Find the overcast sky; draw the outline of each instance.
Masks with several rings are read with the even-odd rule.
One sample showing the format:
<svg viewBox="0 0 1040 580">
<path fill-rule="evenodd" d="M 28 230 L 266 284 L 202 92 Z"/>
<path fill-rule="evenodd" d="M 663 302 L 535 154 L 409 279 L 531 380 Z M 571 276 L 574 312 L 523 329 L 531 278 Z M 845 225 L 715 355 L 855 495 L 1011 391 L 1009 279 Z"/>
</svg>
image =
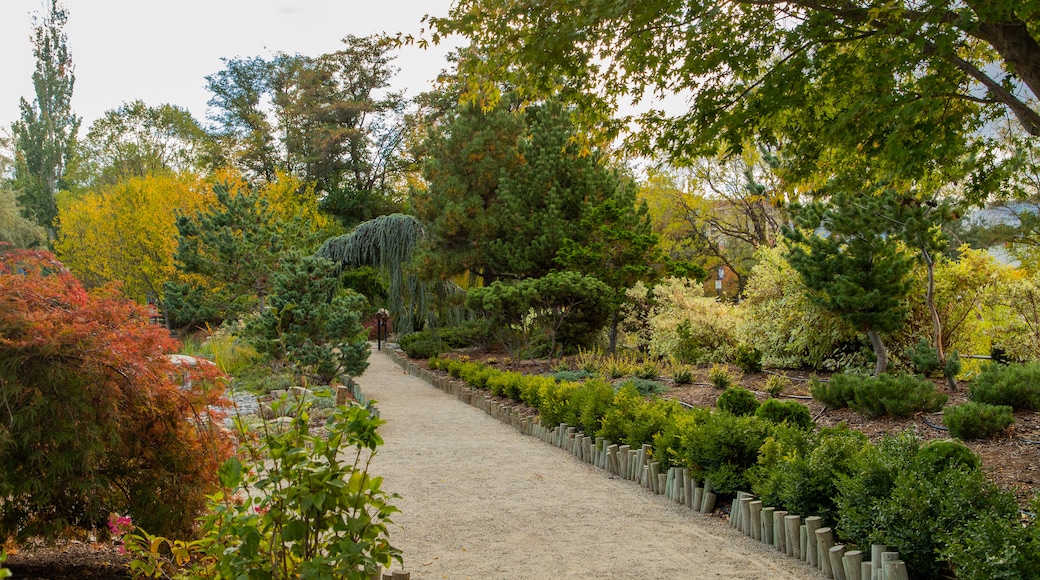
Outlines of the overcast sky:
<svg viewBox="0 0 1040 580">
<path fill-rule="evenodd" d="M 205 120 L 207 99 L 205 76 L 222 70 L 221 58 L 264 56 L 282 52 L 315 56 L 340 49 L 344 35 L 366 36 L 378 32 L 419 34 L 423 14 L 444 16 L 452 0 L 62 0 L 70 16 L 65 28 L 76 74 L 72 108 L 83 118 L 82 132 L 105 111 L 139 98 L 150 105 L 168 103 L 187 108 L 200 122 Z M 31 78 L 35 65 L 30 39 L 33 13 L 43 15 L 48 11 L 43 0 L 0 0 L 0 128 L 7 130 L 18 115 L 19 97 L 34 100 Z M 401 70 L 394 85 L 414 96 L 425 89 L 445 65 L 446 46 L 425 51 L 413 46 L 398 50 L 396 64 Z"/>
</svg>

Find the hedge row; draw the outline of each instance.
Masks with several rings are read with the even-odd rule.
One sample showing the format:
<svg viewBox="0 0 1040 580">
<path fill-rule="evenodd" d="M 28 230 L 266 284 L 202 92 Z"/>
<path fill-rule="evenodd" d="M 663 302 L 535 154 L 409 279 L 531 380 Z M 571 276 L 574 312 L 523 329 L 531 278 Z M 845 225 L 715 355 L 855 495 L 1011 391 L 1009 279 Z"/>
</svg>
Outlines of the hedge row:
<svg viewBox="0 0 1040 580">
<path fill-rule="evenodd" d="M 642 394 L 631 384 L 616 389 L 605 380 L 593 378 L 580 382 L 503 371 L 465 360 L 432 358 L 429 368 L 443 370 L 473 386 L 536 408 L 543 426 L 566 423 L 590 434 L 635 447 L 649 443 L 662 470 L 672 466 L 688 468 L 695 479 L 708 479 L 718 494 L 732 497 L 736 491 L 750 489 L 766 504 L 795 513 L 820 516 L 843 543 L 855 545 L 886 544 L 899 550 L 913 578 L 1036 578 L 1040 565 L 1040 525 L 1022 525 L 1014 496 L 997 488 L 980 470 L 978 459 L 965 445 L 949 440 L 924 443 L 909 433 L 887 437 L 876 444 L 846 426 L 812 431 L 812 422 L 793 409 L 794 402 L 753 403 L 737 388 L 725 397 L 729 411 L 710 408 L 685 408 L 677 401 Z"/>
</svg>

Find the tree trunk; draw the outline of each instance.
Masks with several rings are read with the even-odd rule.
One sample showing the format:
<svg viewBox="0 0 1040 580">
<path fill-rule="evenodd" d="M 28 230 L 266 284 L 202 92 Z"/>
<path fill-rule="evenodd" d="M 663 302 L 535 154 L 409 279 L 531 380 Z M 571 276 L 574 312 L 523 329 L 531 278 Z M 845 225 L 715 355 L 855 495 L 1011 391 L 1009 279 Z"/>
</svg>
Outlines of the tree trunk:
<svg viewBox="0 0 1040 580">
<path fill-rule="evenodd" d="M 874 373 L 874 377 L 878 377 L 887 370 L 888 360 L 887 350 L 882 341 L 879 332 L 872 328 L 867 328 L 867 335 L 870 340 L 877 359 Z"/>
<path fill-rule="evenodd" d="M 922 248 L 922 255 L 926 264 L 927 276 L 926 303 L 933 325 L 933 344 L 935 345 L 938 361 L 951 392 L 956 391 L 956 382 L 954 377 L 949 375 L 946 371 L 947 359 L 943 343 L 942 330 L 942 324 L 934 300 L 934 288 L 935 284 L 934 273 L 934 261 L 929 253 L 926 249 Z"/>
</svg>

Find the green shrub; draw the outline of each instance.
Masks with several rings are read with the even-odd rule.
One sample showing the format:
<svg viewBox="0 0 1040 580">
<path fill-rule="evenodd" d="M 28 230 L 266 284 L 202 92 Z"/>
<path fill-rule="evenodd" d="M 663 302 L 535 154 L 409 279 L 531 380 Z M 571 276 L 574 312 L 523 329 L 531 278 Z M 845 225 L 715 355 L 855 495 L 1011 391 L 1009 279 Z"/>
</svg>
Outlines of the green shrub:
<svg viewBox="0 0 1040 580">
<path fill-rule="evenodd" d="M 526 378 L 524 374 L 513 372 L 502 372 L 500 371 L 488 377 L 487 382 L 487 386 L 493 395 L 507 397 L 519 401 L 522 388 L 522 384 Z"/>
<path fill-rule="evenodd" d="M 736 350 L 734 362 L 745 373 L 758 373 L 762 371 L 762 352 L 753 346 L 742 344 Z"/>
<path fill-rule="evenodd" d="M 900 552 L 900 556 L 906 563 L 911 577 L 929 580 L 949 576 L 950 565 L 940 556 L 950 538 L 950 531 L 970 524 L 987 514 L 1009 519 L 1017 513 L 1014 497 L 1000 490 L 977 468 L 964 464 L 973 456 L 959 444 L 948 441 L 922 446 L 914 435 L 906 433 L 898 436 L 888 436 L 876 445 L 868 446 L 851 461 L 851 476 L 838 479 L 838 536 L 843 541 L 866 547 L 872 543 L 885 544 Z"/>
<path fill-rule="evenodd" d="M 966 440 L 987 439 L 1004 430 L 1014 422 L 1013 407 L 1003 405 L 992 405 L 970 401 L 965 404 L 945 407 L 944 421 L 952 436 Z"/>
<path fill-rule="evenodd" d="M 1036 579 L 1040 568 L 1040 525 L 1035 520 L 1024 526 L 1016 515 L 984 513 L 974 520 L 950 530 L 940 555 L 950 562 L 956 577 L 961 580 L 1026 579 Z M 1040 501 L 1034 499 L 1032 509 L 1035 513 L 1040 510 Z"/>
<path fill-rule="evenodd" d="M 937 350 L 931 346 L 922 338 L 914 347 L 907 350 L 906 355 L 910 362 L 912 367 L 915 372 L 924 376 L 929 376 L 940 368 L 940 363 Z"/>
<path fill-rule="evenodd" d="M 759 462 L 749 477 L 752 481 L 752 490 L 764 502 L 798 514 L 812 514 L 823 518 L 827 526 L 833 525 L 837 518 L 835 503 L 838 478 L 852 476 L 853 470 L 852 459 L 870 442 L 865 435 L 844 425 L 836 428 L 822 429 L 818 434 L 789 426 L 776 428 L 761 448 Z"/>
<path fill-rule="evenodd" d="M 878 377 L 862 377 L 859 384 L 855 389 L 855 397 L 850 407 L 858 413 L 869 418 L 887 415 L 893 417 L 908 417 L 917 412 L 924 411 L 930 412 L 939 410 L 948 398 L 946 394 L 939 394 L 931 381 L 906 374 L 884 375 Z"/>
<path fill-rule="evenodd" d="M 585 369 L 581 369 L 579 370 L 561 370 L 556 372 L 551 376 L 558 381 L 581 381 L 596 376 L 595 374 Z"/>
<path fill-rule="evenodd" d="M 451 349 L 445 342 L 431 337 L 428 331 L 424 331 L 406 334 L 399 338 L 398 346 L 411 358 L 416 359 L 427 359 L 432 357 L 436 357 Z"/>
<path fill-rule="evenodd" d="M 676 384 L 689 384 L 693 382 L 693 370 L 690 366 L 680 363 L 672 365 L 672 377 Z"/>
<path fill-rule="evenodd" d="M 716 364 L 711 367 L 708 374 L 709 381 L 715 388 L 722 389 L 726 389 L 732 386 L 734 382 L 733 378 L 729 373 L 725 366 Z"/>
<path fill-rule="evenodd" d="M 458 325 L 437 329 L 437 337 L 452 348 L 464 348 L 474 346 L 487 346 L 493 343 L 491 326 L 486 319 L 477 319 L 479 320 L 465 321 Z"/>
<path fill-rule="evenodd" d="M 636 449 L 644 443 L 652 443 L 656 435 L 662 431 L 671 419 L 671 416 L 682 408 L 679 402 L 670 399 L 652 398 L 647 400 L 632 384 L 621 387 L 615 394 L 613 404 L 603 417 L 601 430 L 596 434 L 617 443 L 627 444 Z"/>
<path fill-rule="evenodd" d="M 832 376 L 829 381 L 822 381 L 813 375 L 810 381 L 810 393 L 813 399 L 823 404 L 828 408 L 833 409 L 847 408 L 854 399 L 854 381 L 850 375 L 838 374 Z"/>
<path fill-rule="evenodd" d="M 1016 411 L 1025 410 L 1040 411 L 1040 361 L 1031 363 L 1002 365 L 994 363 L 986 365 L 982 368 L 980 374 L 973 379 L 969 387 L 969 397 L 972 401 L 994 405 L 1005 405 L 1013 407 Z"/>
<path fill-rule="evenodd" d="M 570 399 L 567 405 L 568 409 L 564 421 L 579 428 L 587 434 L 592 435 L 598 432 L 602 426 L 602 419 L 613 403 L 615 392 L 611 384 L 601 379 L 593 379 L 582 384 L 580 388 L 572 391 Z"/>
<path fill-rule="evenodd" d="M 527 376 L 520 386 L 520 401 L 533 407 L 538 410 L 541 405 L 541 393 L 544 388 L 548 388 L 554 386 L 557 382 L 554 378 L 541 376 Z M 572 382 L 570 381 L 560 381 L 563 382 Z"/>
<path fill-rule="evenodd" d="M 786 377 L 774 375 L 771 375 L 767 380 L 765 388 L 770 397 L 775 398 L 782 394 L 783 390 L 787 388 L 789 381 Z"/>
<path fill-rule="evenodd" d="M 937 392 L 933 383 L 927 380 L 904 374 L 874 377 L 844 374 L 835 374 L 828 383 L 814 381 L 810 388 L 813 398 L 832 408 L 850 407 L 858 413 L 869 418 L 882 416 L 907 417 L 919 411 L 936 411 L 946 402 L 948 397 Z"/>
<path fill-rule="evenodd" d="M 539 392 L 539 418 L 543 426 L 552 427 L 565 422 L 573 426 L 574 417 L 568 417 L 571 399 L 575 392 L 581 388 L 581 384 L 573 382 L 561 382 L 551 381 L 541 385 Z"/>
<path fill-rule="evenodd" d="M 663 394 L 668 389 L 661 383 L 656 381 L 639 378 L 632 378 L 622 382 L 619 386 L 633 385 L 641 395 L 647 396 L 657 394 Z"/>
<path fill-rule="evenodd" d="M 741 387 L 732 387 L 725 390 L 719 397 L 716 405 L 719 410 L 728 413 L 739 416 L 753 415 L 760 405 L 753 392 Z"/>
<path fill-rule="evenodd" d="M 687 422 L 677 427 L 680 431 L 673 439 L 671 456 L 675 465 L 690 468 L 692 476 L 698 479 L 709 479 L 718 494 L 731 495 L 737 491 L 749 489 L 748 470 L 756 465 L 760 448 L 773 429 L 773 424 L 753 416 L 739 416 L 722 412 L 712 412 L 701 416 L 699 420 Z"/>
<path fill-rule="evenodd" d="M 812 416 L 807 406 L 795 401 L 781 401 L 777 399 L 771 398 L 761 403 L 755 412 L 756 416 L 776 424 L 785 423 L 801 429 L 810 429 L 813 425 Z"/>
<path fill-rule="evenodd" d="M 646 361 L 638 367 L 635 373 L 636 377 L 647 380 L 657 379 L 661 373 L 661 365 L 656 361 Z"/>
</svg>

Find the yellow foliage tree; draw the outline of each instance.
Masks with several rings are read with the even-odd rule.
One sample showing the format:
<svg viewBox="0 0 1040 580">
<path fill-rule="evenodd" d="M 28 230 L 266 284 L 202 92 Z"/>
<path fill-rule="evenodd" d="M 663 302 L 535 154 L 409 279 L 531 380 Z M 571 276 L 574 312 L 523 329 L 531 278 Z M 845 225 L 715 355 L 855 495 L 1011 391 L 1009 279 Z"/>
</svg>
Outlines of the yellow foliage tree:
<svg viewBox="0 0 1040 580">
<path fill-rule="evenodd" d="M 177 231 L 175 223 L 177 213 L 193 214 L 208 206 L 213 197 L 211 186 L 202 179 L 191 175 L 151 175 L 129 178 L 99 190 L 61 199 L 59 205 L 61 236 L 54 245 L 58 256 L 88 288 L 114 281 L 122 281 L 122 292 L 127 298 L 142 302 L 152 296 L 162 302 L 163 284 L 179 275 L 174 265 L 173 254 L 177 245 Z"/>
</svg>

